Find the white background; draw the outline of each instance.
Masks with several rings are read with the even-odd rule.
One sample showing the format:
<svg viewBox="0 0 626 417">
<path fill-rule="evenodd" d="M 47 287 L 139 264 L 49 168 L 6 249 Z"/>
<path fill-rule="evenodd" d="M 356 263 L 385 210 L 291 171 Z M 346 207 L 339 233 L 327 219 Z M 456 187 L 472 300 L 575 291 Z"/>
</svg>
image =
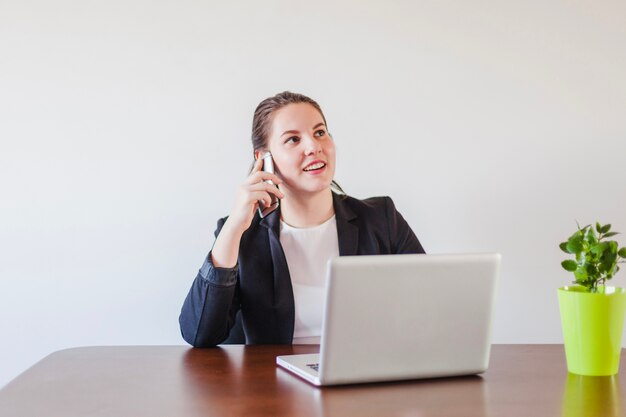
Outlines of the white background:
<svg viewBox="0 0 626 417">
<path fill-rule="evenodd" d="M 353 196 L 391 195 L 429 253 L 498 251 L 504 254 L 494 330 L 495 343 L 549 343 L 562 341 L 555 288 L 572 280 L 559 264 L 564 257 L 557 245 L 575 230 L 575 220 L 611 222 L 617 230 L 626 231 L 626 4 L 622 1 L 314 1 L 87 1 L 0 0 L 0 386 L 52 351 L 83 345 L 182 344 L 177 321 L 181 303 L 211 244 L 217 218 L 229 213 L 235 188 L 245 177 L 253 154 L 249 140 L 253 110 L 261 99 L 287 89 L 310 95 L 321 104 L 338 148 L 337 181 Z M 626 271 L 614 283 L 624 286 Z"/>
</svg>

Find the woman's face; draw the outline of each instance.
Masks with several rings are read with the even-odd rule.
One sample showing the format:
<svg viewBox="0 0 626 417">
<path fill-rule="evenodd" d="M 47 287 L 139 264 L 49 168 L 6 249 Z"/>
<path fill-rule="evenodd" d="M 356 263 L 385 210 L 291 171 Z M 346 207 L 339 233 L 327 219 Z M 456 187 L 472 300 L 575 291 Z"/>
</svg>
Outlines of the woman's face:
<svg viewBox="0 0 626 417">
<path fill-rule="evenodd" d="M 273 157 L 276 173 L 284 182 L 280 188 L 287 192 L 306 193 L 315 193 L 328 189 L 334 177 L 335 169 L 335 148 L 334 143 L 327 131 L 322 117 L 315 107 L 307 103 L 297 103 L 288 105 L 274 113 L 271 132 L 268 141 L 268 147 Z"/>
</svg>

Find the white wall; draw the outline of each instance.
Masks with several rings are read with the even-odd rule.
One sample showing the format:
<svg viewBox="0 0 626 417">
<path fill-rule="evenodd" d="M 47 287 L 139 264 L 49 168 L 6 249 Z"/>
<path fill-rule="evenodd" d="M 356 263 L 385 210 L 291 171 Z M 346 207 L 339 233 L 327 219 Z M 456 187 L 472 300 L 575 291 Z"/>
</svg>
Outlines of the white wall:
<svg viewBox="0 0 626 417">
<path fill-rule="evenodd" d="M 626 3 L 619 1 L 318 1 L 210 2 L 192 1 L 1 1 L 0 15 L 0 386 L 53 350 L 79 345 L 180 344 L 177 316 L 186 292 L 211 244 L 216 219 L 229 211 L 235 186 L 245 178 L 251 156 L 249 140 L 252 112 L 261 99 L 287 89 L 311 95 L 323 106 L 338 148 L 338 180 L 352 196 L 391 195 L 429 252 L 501 251 L 503 264 L 494 335 L 495 343 L 561 342 L 556 288 L 571 281 L 559 264 L 563 257 L 557 246 L 580 222 L 612 222 L 617 230 L 626 231 L 626 167 Z M 625 272 L 615 282 L 625 286 Z"/>
</svg>

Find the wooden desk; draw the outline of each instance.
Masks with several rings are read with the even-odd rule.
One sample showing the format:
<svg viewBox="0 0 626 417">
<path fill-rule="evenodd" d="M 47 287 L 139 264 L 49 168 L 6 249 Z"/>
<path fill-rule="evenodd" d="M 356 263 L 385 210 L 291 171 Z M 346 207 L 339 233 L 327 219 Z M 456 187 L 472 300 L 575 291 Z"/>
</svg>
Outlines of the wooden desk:
<svg viewBox="0 0 626 417">
<path fill-rule="evenodd" d="M 493 345 L 490 370 L 481 376 L 338 387 L 316 388 L 275 366 L 275 356 L 281 354 L 317 352 L 318 346 L 229 346 L 211 349 L 193 349 L 181 346 L 92 347 L 59 351 L 45 358 L 0 390 L 0 417 L 7 417 L 114 417 L 279 416 L 392 416 L 415 417 L 438 416 L 529 416 L 606 417 L 623 416 L 626 383 L 620 384 L 618 377 L 582 377 L 567 374 L 562 345 Z M 622 355 L 622 375 L 626 364 Z"/>
</svg>

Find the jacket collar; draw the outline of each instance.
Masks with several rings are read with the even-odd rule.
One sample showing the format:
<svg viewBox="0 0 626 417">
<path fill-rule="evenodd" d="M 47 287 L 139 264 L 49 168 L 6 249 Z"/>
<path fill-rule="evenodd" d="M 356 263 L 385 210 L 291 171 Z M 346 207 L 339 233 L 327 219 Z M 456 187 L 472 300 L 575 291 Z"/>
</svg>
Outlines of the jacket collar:
<svg viewBox="0 0 626 417">
<path fill-rule="evenodd" d="M 356 255 L 358 247 L 358 237 L 359 231 L 357 226 L 351 222 L 357 218 L 357 216 L 347 204 L 348 196 L 344 194 L 340 195 L 340 194 L 333 193 L 333 202 L 337 225 L 339 252 L 340 256 Z"/>
<path fill-rule="evenodd" d="M 333 205 L 336 217 L 339 251 L 340 256 L 356 255 L 358 246 L 358 227 L 351 222 L 358 217 L 347 204 L 348 196 L 339 194 L 333 192 Z M 273 232 L 274 236 L 278 238 L 280 235 L 280 205 L 277 210 L 260 220 L 260 225 L 268 229 Z"/>
</svg>

